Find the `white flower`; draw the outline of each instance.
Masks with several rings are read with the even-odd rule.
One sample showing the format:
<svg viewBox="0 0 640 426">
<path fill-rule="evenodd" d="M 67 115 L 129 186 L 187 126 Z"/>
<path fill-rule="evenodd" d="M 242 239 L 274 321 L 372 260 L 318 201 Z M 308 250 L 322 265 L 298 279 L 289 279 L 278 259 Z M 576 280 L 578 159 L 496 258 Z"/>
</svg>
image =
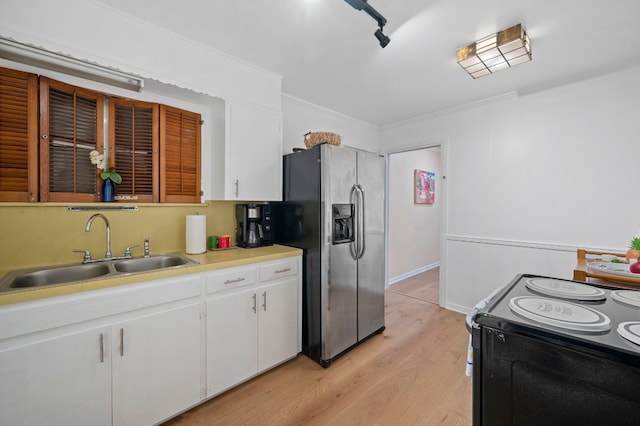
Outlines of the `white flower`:
<svg viewBox="0 0 640 426">
<path fill-rule="evenodd" d="M 95 165 L 98 169 L 103 170 L 105 169 L 104 159 L 104 155 L 99 153 L 97 150 L 92 150 L 89 155 L 91 163 Z"/>
</svg>

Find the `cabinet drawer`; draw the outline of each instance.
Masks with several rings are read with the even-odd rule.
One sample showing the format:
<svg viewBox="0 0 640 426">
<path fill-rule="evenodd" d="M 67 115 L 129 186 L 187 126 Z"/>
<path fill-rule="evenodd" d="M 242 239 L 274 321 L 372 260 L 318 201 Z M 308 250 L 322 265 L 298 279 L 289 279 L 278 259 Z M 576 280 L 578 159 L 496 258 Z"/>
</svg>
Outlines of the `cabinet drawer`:
<svg viewBox="0 0 640 426">
<path fill-rule="evenodd" d="M 298 266 L 297 258 L 292 259 L 275 263 L 265 264 L 259 267 L 260 271 L 259 274 L 261 282 L 297 274 L 298 270 Z"/>
<path fill-rule="evenodd" d="M 248 285 L 252 285 L 256 283 L 257 272 L 255 267 L 246 267 L 244 268 L 234 268 L 207 275 L 206 281 L 207 285 L 206 292 L 209 293 L 237 288 Z"/>
</svg>

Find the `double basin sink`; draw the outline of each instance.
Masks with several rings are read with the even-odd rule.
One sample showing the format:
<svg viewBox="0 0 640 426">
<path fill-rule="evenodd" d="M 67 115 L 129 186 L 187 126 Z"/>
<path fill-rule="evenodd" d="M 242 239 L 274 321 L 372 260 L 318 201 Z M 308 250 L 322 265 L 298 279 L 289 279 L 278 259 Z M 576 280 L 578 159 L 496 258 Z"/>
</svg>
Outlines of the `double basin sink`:
<svg viewBox="0 0 640 426">
<path fill-rule="evenodd" d="M 10 291 L 20 289 L 46 286 L 118 276 L 128 274 L 157 271 L 198 264 L 199 263 L 179 253 L 156 254 L 148 257 L 119 259 L 93 263 L 24 269 L 10 272 L 0 281 L 0 292 Z"/>
</svg>

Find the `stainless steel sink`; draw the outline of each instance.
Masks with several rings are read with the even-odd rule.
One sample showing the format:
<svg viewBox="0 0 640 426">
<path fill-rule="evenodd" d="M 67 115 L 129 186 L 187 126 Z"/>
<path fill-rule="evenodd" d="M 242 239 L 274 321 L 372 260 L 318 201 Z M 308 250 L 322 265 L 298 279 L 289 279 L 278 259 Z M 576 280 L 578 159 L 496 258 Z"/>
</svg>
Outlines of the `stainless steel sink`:
<svg viewBox="0 0 640 426">
<path fill-rule="evenodd" d="M 18 274 L 8 283 L 7 288 L 14 288 L 37 287 L 76 281 L 82 281 L 106 275 L 112 272 L 107 264 L 86 264 L 84 265 L 78 265 L 36 270 L 29 272 L 25 272 Z"/>
<path fill-rule="evenodd" d="M 82 281 L 88 281 L 101 278 L 154 271 L 197 264 L 197 262 L 179 253 L 168 253 L 146 257 L 112 260 L 95 263 L 35 268 L 11 271 L 0 281 L 0 292 L 4 292 L 26 288 L 39 287 Z"/>
<path fill-rule="evenodd" d="M 196 262 L 178 253 L 173 253 L 169 254 L 164 254 L 147 257 L 113 261 L 113 265 L 116 271 L 124 273 L 130 273 L 145 272 L 191 264 L 196 264 Z"/>
</svg>

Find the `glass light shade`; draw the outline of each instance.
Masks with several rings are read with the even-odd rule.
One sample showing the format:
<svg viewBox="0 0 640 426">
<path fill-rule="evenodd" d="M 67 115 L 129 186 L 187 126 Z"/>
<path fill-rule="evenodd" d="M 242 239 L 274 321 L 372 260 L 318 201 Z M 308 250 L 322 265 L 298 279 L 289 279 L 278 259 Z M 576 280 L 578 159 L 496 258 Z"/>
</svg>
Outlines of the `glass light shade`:
<svg viewBox="0 0 640 426">
<path fill-rule="evenodd" d="M 468 46 L 459 49 L 457 53 L 457 61 L 474 79 L 521 63 L 526 62 L 531 60 L 531 52 L 529 39 L 521 24 L 518 24 L 499 32 L 483 38 Z"/>
</svg>

